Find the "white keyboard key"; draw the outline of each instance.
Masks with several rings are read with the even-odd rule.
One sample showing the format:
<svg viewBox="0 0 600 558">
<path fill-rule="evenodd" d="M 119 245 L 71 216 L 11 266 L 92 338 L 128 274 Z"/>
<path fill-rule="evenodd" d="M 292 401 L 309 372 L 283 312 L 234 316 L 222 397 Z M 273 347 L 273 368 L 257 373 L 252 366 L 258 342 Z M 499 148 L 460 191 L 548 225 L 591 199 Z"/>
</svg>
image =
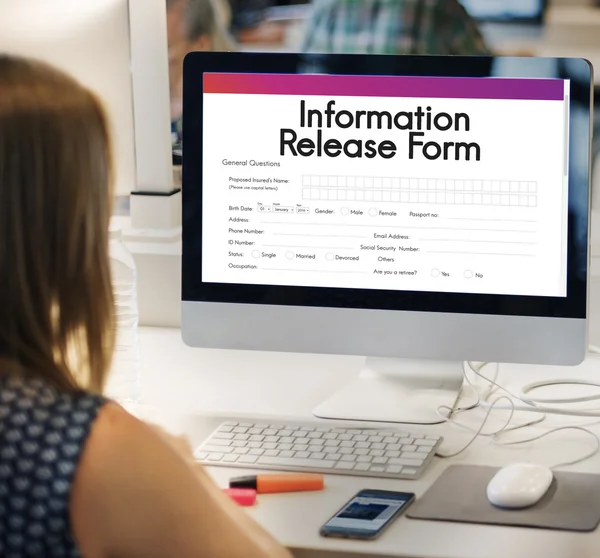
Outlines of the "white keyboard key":
<svg viewBox="0 0 600 558">
<path fill-rule="evenodd" d="M 354 469 L 355 465 L 353 462 L 343 462 L 341 461 L 336 463 L 335 468 L 337 469 L 350 470 Z"/>
<path fill-rule="evenodd" d="M 220 439 L 231 440 L 233 439 L 235 435 L 231 433 L 217 432 L 213 437 L 213 439 Z"/>
<path fill-rule="evenodd" d="M 404 467 L 402 471 L 402 474 L 409 476 L 415 476 L 418 474 L 418 470 L 416 469 Z"/>
<path fill-rule="evenodd" d="M 417 451 L 421 453 L 428 453 L 430 452 L 432 448 L 428 446 L 419 446 Z"/>
<path fill-rule="evenodd" d="M 372 449 L 382 450 L 386 448 L 386 444 L 382 443 L 375 443 L 371 444 L 371 446 Z"/>
<path fill-rule="evenodd" d="M 418 467 L 422 465 L 423 461 L 419 460 L 399 458 L 390 458 L 388 463 L 392 465 L 399 465 L 409 467 Z"/>
<path fill-rule="evenodd" d="M 232 463 L 237 461 L 239 459 L 239 455 L 234 454 L 224 455 L 223 462 L 225 462 Z"/>
<path fill-rule="evenodd" d="M 223 427 L 234 427 L 238 425 L 238 423 L 234 421 L 228 421 L 223 424 Z"/>
<path fill-rule="evenodd" d="M 338 434 L 329 432 L 323 436 L 323 439 L 328 440 L 336 440 Z"/>
<path fill-rule="evenodd" d="M 373 459 L 371 456 L 367 455 L 361 455 L 357 457 L 356 461 L 360 463 L 371 463 L 372 459 Z"/>
<path fill-rule="evenodd" d="M 249 452 L 249 448 L 245 448 L 245 447 L 243 448 L 235 448 L 234 453 L 234 454 L 243 455 L 248 453 Z"/>
<path fill-rule="evenodd" d="M 384 455 L 384 451 L 382 450 L 370 450 L 369 454 L 373 456 L 374 457 L 381 457 Z"/>
<path fill-rule="evenodd" d="M 398 451 L 386 451 L 384 455 L 386 457 L 391 458 L 389 457 L 395 458 L 400 457 L 400 452 Z"/>
<path fill-rule="evenodd" d="M 404 445 L 402 449 L 403 452 L 416 452 L 418 447 L 415 445 Z"/>
<path fill-rule="evenodd" d="M 341 456 L 342 455 L 336 454 L 330 454 L 332 453 L 325 455 L 325 459 L 329 460 L 338 461 L 340 460 Z"/>
<path fill-rule="evenodd" d="M 264 429 L 260 428 L 254 427 L 255 428 L 250 428 L 247 433 L 252 435 L 261 434 L 263 430 Z"/>
<path fill-rule="evenodd" d="M 293 430 L 287 429 L 281 429 L 283 430 L 279 430 L 278 435 L 282 437 L 290 437 L 293 432 Z"/>
<path fill-rule="evenodd" d="M 379 465 L 383 465 L 387 463 L 388 459 L 385 457 L 375 457 L 372 462 L 374 464 Z"/>
<path fill-rule="evenodd" d="M 219 461 L 223 458 L 224 454 L 222 453 L 210 453 L 206 459 L 209 461 Z"/>
<path fill-rule="evenodd" d="M 373 472 L 385 472 L 385 467 L 381 466 L 371 466 L 369 470 Z"/>
<path fill-rule="evenodd" d="M 262 448 L 266 450 L 275 449 L 277 448 L 277 444 L 273 442 L 262 443 Z"/>
<path fill-rule="evenodd" d="M 340 445 L 340 447 L 351 448 L 355 447 L 355 442 L 353 441 L 342 441 Z"/>
<path fill-rule="evenodd" d="M 338 440 L 343 441 L 348 441 L 352 440 L 352 435 L 348 434 L 339 434 L 338 436 Z"/>
<path fill-rule="evenodd" d="M 325 445 L 326 441 L 327 440 L 319 439 L 311 439 L 310 442 L 311 445 L 317 446 L 321 446 Z"/>
<path fill-rule="evenodd" d="M 262 443 L 258 442 L 248 442 L 246 446 L 252 449 L 257 449 L 262 447 Z"/>
<path fill-rule="evenodd" d="M 387 450 L 392 451 L 398 451 L 402 448 L 402 444 L 387 444 L 386 447 Z"/>
<path fill-rule="evenodd" d="M 344 447 L 342 448 L 338 448 L 338 453 L 343 454 L 353 454 L 354 452 L 353 448 L 348 448 Z"/>
<path fill-rule="evenodd" d="M 257 442 L 263 442 L 265 438 L 264 436 L 255 434 L 250 436 L 250 441 Z"/>
<path fill-rule="evenodd" d="M 272 456 L 270 457 L 278 456 L 280 452 L 278 450 L 272 449 L 268 449 L 270 450 L 266 450 L 264 454 L 266 456 Z"/>
<path fill-rule="evenodd" d="M 326 455 L 325 453 L 319 452 L 317 453 L 312 453 L 310 454 L 310 458 L 315 459 L 324 459 Z"/>
<path fill-rule="evenodd" d="M 244 423 L 239 423 L 239 426 L 242 427 L 246 427 L 250 428 L 256 426 L 252 423 L 242 422 Z"/>
<path fill-rule="evenodd" d="M 210 442 L 210 445 L 215 446 L 229 446 L 233 443 L 229 440 L 219 439 L 212 438 Z"/>
<path fill-rule="evenodd" d="M 410 459 L 421 460 L 422 462 L 425 458 L 425 457 L 422 453 L 416 452 L 407 452 L 403 451 L 401 454 L 401 458 Z"/>
<path fill-rule="evenodd" d="M 366 442 L 368 439 L 368 437 L 364 435 L 354 435 L 353 438 L 354 441 L 359 442 Z"/>
<path fill-rule="evenodd" d="M 223 433 L 231 433 L 233 430 L 233 426 L 227 426 L 223 425 L 225 426 L 220 427 L 218 431 L 218 432 Z"/>
<path fill-rule="evenodd" d="M 243 441 L 234 440 L 231 445 L 233 447 L 238 448 L 245 447 L 247 446 L 247 442 Z"/>
<path fill-rule="evenodd" d="M 282 444 L 278 444 L 277 448 L 281 450 L 288 451 L 292 449 L 293 445 L 290 443 L 280 443 Z"/>
<path fill-rule="evenodd" d="M 263 441 L 266 442 L 273 442 L 277 443 L 279 441 L 280 437 L 275 435 L 268 435 L 270 436 L 266 436 Z"/>
<path fill-rule="evenodd" d="M 294 456 L 295 452 L 294 451 L 284 450 L 286 451 L 282 451 L 279 453 L 279 457 L 288 458 L 290 458 Z"/>
<path fill-rule="evenodd" d="M 235 448 L 233 447 L 222 447 L 210 445 L 205 445 L 207 446 L 202 446 L 202 451 L 212 453 L 216 452 L 217 453 L 222 453 L 226 454 L 231 453 L 233 452 Z"/>
<path fill-rule="evenodd" d="M 355 446 L 357 448 L 361 448 L 366 449 L 370 447 L 370 443 L 368 442 L 357 442 Z"/>
<path fill-rule="evenodd" d="M 308 447 L 310 446 L 304 444 L 300 444 L 300 445 L 297 444 L 293 446 L 295 451 L 308 451 Z"/>
<path fill-rule="evenodd" d="M 398 438 L 394 437 L 385 437 L 383 440 L 384 443 L 389 444 L 397 444 L 399 440 Z"/>
<path fill-rule="evenodd" d="M 250 464 L 254 464 L 259 458 L 258 456 L 250 455 L 243 455 L 245 456 L 241 456 L 238 460 L 238 463 Z M 266 458 L 269 459 L 276 459 L 274 458 Z M 266 459 L 263 457 L 261 457 L 261 459 Z"/>
<path fill-rule="evenodd" d="M 352 462 L 356 461 L 357 457 L 356 456 L 351 454 L 346 454 L 348 455 L 342 455 L 341 457 L 341 461 L 348 462 Z"/>
<path fill-rule="evenodd" d="M 279 441 L 281 443 L 290 444 L 295 442 L 295 438 L 291 436 L 284 436 L 286 437 L 281 437 Z"/>
<path fill-rule="evenodd" d="M 249 451 L 249 455 L 259 456 L 263 455 L 263 454 L 265 450 L 261 449 L 252 449 Z"/>
<path fill-rule="evenodd" d="M 326 440 L 324 445 L 327 447 L 336 447 L 340 446 L 341 442 L 339 440 L 335 440 L 329 439 L 330 440 Z"/>
<path fill-rule="evenodd" d="M 355 471 L 368 471 L 370 468 L 370 464 L 368 463 L 357 463 L 354 468 Z"/>
<path fill-rule="evenodd" d="M 367 441 L 371 442 L 372 443 L 378 443 L 382 441 L 383 439 L 383 437 L 375 435 L 374 436 L 370 436 Z"/>
<path fill-rule="evenodd" d="M 336 462 L 328 460 L 316 460 L 308 458 L 306 459 L 271 457 L 270 457 L 264 456 L 258 459 L 258 463 L 266 465 L 285 467 L 293 466 L 294 467 L 302 467 L 318 469 L 329 469 L 333 468 Z"/>
<path fill-rule="evenodd" d="M 404 469 L 400 466 L 396 465 L 391 465 L 386 468 L 387 473 L 398 474 L 403 471 L 401 470 Z"/>
<path fill-rule="evenodd" d="M 409 437 L 404 437 L 399 440 L 400 443 L 405 445 L 409 445 L 413 443 L 414 439 Z"/>
<path fill-rule="evenodd" d="M 307 435 L 308 434 L 304 431 L 295 431 L 294 433 L 293 431 L 292 437 L 297 438 L 305 438 Z"/>
<path fill-rule="evenodd" d="M 205 451 L 198 451 L 200 452 L 196 452 L 195 457 L 196 459 L 200 460 L 204 460 L 208 458 L 209 453 Z"/>
<path fill-rule="evenodd" d="M 308 434 L 308 438 L 321 438 L 323 435 L 323 433 L 314 431 L 315 432 L 309 432 Z"/>
<path fill-rule="evenodd" d="M 437 439 L 433 439 L 425 438 L 427 439 L 423 439 L 415 440 L 415 445 L 419 446 L 428 447 L 432 447 L 436 445 L 437 441 Z"/>
<path fill-rule="evenodd" d="M 353 452 L 355 455 L 364 456 L 369 454 L 369 450 L 364 448 L 355 448 Z"/>
<path fill-rule="evenodd" d="M 307 458 L 311 455 L 310 454 L 308 451 L 298 451 L 295 453 L 295 457 L 300 458 L 302 459 Z"/>
<path fill-rule="evenodd" d="M 235 433 L 244 434 L 248 431 L 248 428 L 246 427 L 239 426 L 235 428 L 234 428 L 233 432 Z"/>
</svg>

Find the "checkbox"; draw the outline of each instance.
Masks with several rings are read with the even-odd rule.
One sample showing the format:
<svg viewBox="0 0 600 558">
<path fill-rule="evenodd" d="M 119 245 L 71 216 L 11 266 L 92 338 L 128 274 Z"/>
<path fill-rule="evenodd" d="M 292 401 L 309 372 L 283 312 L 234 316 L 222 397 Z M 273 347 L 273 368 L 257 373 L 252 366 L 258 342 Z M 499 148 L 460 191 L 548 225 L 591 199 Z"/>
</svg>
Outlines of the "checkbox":
<svg viewBox="0 0 600 558">
<path fill-rule="evenodd" d="M 347 190 L 337 190 L 337 192 L 338 200 L 342 200 L 343 201 L 347 199 Z"/>
<path fill-rule="evenodd" d="M 320 186 L 320 177 L 318 176 L 314 176 L 314 175 L 310 177 L 311 181 L 311 186 Z"/>
<path fill-rule="evenodd" d="M 308 175 L 303 175 L 303 186 L 310 186 L 311 184 L 311 177 Z"/>
<path fill-rule="evenodd" d="M 383 179 L 380 177 L 375 177 L 374 180 L 373 187 L 377 189 L 381 189 L 383 185 Z"/>
<path fill-rule="evenodd" d="M 386 202 L 390 202 L 392 198 L 391 197 L 391 192 L 388 190 L 384 190 L 386 191 L 382 191 L 382 201 Z"/>
<path fill-rule="evenodd" d="M 329 191 L 329 200 L 336 200 L 338 199 L 337 190 L 333 189 L 332 189 L 330 190 Z"/>
<path fill-rule="evenodd" d="M 345 176 L 338 176 L 337 179 L 337 186 L 345 188 L 347 185 L 347 180 Z"/>
<path fill-rule="evenodd" d="M 323 187 L 328 187 L 329 185 L 329 177 L 327 176 L 321 176 L 320 179 L 320 186 Z"/>
<path fill-rule="evenodd" d="M 364 194 L 364 197 L 365 201 L 373 201 L 374 196 L 374 192 L 371 190 L 366 190 Z"/>
<path fill-rule="evenodd" d="M 394 202 L 399 202 L 400 200 L 400 192 L 394 191 L 392 192 L 391 193 L 391 201 Z"/>
<path fill-rule="evenodd" d="M 330 176 L 328 185 L 331 187 L 337 187 L 338 183 L 338 179 L 337 176 Z"/>
<path fill-rule="evenodd" d="M 380 190 L 375 190 L 373 193 L 373 197 L 374 201 L 382 201 L 382 191 Z"/>
<path fill-rule="evenodd" d="M 352 176 L 348 176 L 346 180 L 346 184 L 348 188 L 354 188 L 356 185 L 356 178 Z"/>
<path fill-rule="evenodd" d="M 383 178 L 382 180 L 382 184 L 383 188 L 388 189 L 390 189 L 392 186 L 392 182 L 391 178 Z"/>
<path fill-rule="evenodd" d="M 510 205 L 513 206 L 518 206 L 519 204 L 519 196 L 517 195 L 511 195 L 510 198 Z"/>
</svg>

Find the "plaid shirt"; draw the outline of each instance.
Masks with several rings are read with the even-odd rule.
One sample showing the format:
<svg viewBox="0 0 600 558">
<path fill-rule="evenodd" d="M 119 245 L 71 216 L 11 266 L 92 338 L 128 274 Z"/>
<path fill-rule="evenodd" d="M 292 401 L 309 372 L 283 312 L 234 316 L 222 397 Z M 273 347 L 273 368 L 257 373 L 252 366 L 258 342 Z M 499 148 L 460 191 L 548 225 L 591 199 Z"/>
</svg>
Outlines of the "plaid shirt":
<svg viewBox="0 0 600 558">
<path fill-rule="evenodd" d="M 403 54 L 476 55 L 491 55 L 475 23 L 457 0 L 313 0 L 314 8 L 307 27 L 308 31 L 303 44 L 303 52 L 332 53 Z"/>
</svg>

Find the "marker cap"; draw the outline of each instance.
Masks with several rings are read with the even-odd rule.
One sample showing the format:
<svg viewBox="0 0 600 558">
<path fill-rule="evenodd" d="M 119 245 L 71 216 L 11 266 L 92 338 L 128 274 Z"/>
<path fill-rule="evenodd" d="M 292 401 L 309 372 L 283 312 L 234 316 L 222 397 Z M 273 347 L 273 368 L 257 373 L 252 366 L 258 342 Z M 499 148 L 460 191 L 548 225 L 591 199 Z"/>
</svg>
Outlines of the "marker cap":
<svg viewBox="0 0 600 558">
<path fill-rule="evenodd" d="M 248 488 L 228 488 L 223 490 L 223 492 L 239 505 L 244 506 L 253 506 L 256 502 L 257 494 L 256 490 Z"/>
</svg>

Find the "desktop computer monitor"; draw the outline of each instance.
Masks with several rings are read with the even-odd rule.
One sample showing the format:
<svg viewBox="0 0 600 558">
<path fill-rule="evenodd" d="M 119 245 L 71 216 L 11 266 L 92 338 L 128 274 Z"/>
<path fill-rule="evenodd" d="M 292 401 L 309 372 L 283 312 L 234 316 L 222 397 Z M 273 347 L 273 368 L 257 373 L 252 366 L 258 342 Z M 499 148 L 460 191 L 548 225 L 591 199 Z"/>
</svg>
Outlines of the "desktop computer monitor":
<svg viewBox="0 0 600 558">
<path fill-rule="evenodd" d="M 368 356 L 365 370 L 356 381 L 315 410 L 315 415 L 327 418 L 423 423 L 442 422 L 436 411 L 441 404 L 453 405 L 462 382 L 462 360 L 574 365 L 585 359 L 586 345 L 590 148 L 591 66 L 584 60 L 476 57 L 191 53 L 184 62 L 183 136 L 183 237 L 182 326 L 184 342 L 195 347 L 359 355 Z"/>
</svg>

